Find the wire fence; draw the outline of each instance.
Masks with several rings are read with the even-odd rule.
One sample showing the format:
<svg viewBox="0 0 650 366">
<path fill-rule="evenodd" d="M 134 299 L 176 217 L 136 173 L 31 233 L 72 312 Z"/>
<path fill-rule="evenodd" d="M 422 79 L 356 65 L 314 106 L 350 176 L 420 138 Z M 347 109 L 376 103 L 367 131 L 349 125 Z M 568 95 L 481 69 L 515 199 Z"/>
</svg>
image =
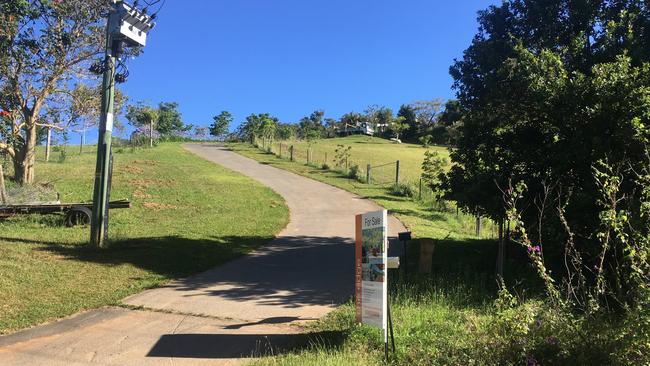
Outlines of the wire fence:
<svg viewBox="0 0 650 366">
<path fill-rule="evenodd" d="M 456 211 L 457 216 L 466 216 L 464 231 L 471 231 L 475 228 L 476 236 L 494 238 L 498 236 L 496 224 L 487 219 L 461 213 L 454 204 L 442 199 L 437 191 L 433 190 L 422 178 L 416 179 L 403 179 L 404 176 L 413 177 L 413 174 L 403 174 L 402 167 L 399 160 L 373 165 L 367 162 L 362 161 L 340 151 L 314 151 L 310 146 L 298 146 L 285 142 L 277 142 L 261 139 L 254 139 L 254 145 L 262 150 L 275 155 L 279 158 L 288 160 L 326 170 L 337 171 L 346 176 L 368 185 L 390 189 L 392 194 L 411 198 L 427 207 L 440 211 Z"/>
</svg>

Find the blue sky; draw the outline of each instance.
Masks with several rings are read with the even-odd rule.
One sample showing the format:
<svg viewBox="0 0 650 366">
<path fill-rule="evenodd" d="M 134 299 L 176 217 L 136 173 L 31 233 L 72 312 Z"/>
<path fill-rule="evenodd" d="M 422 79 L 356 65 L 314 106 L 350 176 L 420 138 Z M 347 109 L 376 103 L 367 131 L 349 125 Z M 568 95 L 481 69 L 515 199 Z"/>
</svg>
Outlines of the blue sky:
<svg viewBox="0 0 650 366">
<path fill-rule="evenodd" d="M 285 122 L 294 122 L 317 109 L 324 109 L 327 117 L 337 118 L 349 111 L 363 111 L 369 104 L 383 105 L 397 110 L 401 104 L 417 100 L 454 97 L 448 70 L 454 58 L 459 58 L 477 30 L 476 12 L 499 1 L 368 0 L 167 0 L 151 33 L 143 55 L 128 62 L 131 78 L 121 86 L 132 102 L 141 100 L 154 104 L 160 101 L 177 101 L 185 122 L 197 125 L 209 125 L 213 116 L 226 109 L 235 116 L 235 126 L 250 113 L 268 112 Z"/>
</svg>

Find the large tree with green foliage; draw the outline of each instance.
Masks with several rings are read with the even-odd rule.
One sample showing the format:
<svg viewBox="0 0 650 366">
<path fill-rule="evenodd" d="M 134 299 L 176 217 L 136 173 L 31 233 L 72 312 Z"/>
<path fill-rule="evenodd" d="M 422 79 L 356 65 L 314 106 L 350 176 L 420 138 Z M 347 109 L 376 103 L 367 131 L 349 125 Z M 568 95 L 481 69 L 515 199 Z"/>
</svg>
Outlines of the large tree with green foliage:
<svg viewBox="0 0 650 366">
<path fill-rule="evenodd" d="M 233 120 L 231 113 L 227 111 L 223 111 L 218 115 L 213 117 L 213 123 L 209 126 L 210 135 L 214 137 L 219 138 L 223 136 L 228 133 L 229 127 Z"/>
<path fill-rule="evenodd" d="M 8 0 L 0 2 L 0 108 L 6 112 L 0 123 L 0 148 L 12 158 L 16 180 L 21 184 L 34 182 L 35 150 L 39 128 L 53 126 L 46 112 L 69 103 L 69 86 L 72 79 L 82 74 L 89 60 L 100 54 L 104 45 L 102 15 L 108 5 L 106 0 L 75 0 L 57 1 L 35 0 Z"/>
<path fill-rule="evenodd" d="M 254 142 L 255 137 L 273 137 L 268 135 L 269 131 L 273 130 L 273 134 L 275 134 L 279 120 L 267 113 L 260 114 L 252 114 L 246 117 L 246 120 L 237 128 L 236 135 L 238 139 L 245 141 Z M 272 123 L 277 126 L 275 128 L 271 127 Z"/>
<path fill-rule="evenodd" d="M 186 131 L 187 129 L 183 122 L 181 114 L 178 110 L 178 103 L 174 102 L 162 102 L 158 104 L 157 115 L 157 119 L 156 130 L 163 136 L 171 136 Z"/>
<path fill-rule="evenodd" d="M 650 125 L 650 14 L 646 1 L 589 1 L 551 0 L 546 1 L 512 0 L 479 13 L 480 30 L 461 59 L 450 68 L 462 112 L 462 135 L 451 155 L 455 164 L 448 176 L 449 198 L 455 199 L 462 208 L 498 219 L 505 217 L 503 192 L 509 181 L 525 183 L 528 188 L 525 197 L 518 202 L 528 209 L 523 212 L 524 221 L 535 223 L 533 233 L 540 246 L 545 239 L 549 239 L 544 248 L 547 255 L 562 254 L 559 244 L 566 237 L 565 226 L 574 227 L 576 244 L 590 267 L 600 255 L 594 234 L 602 224 L 599 186 L 593 174 L 594 168 L 603 162 L 612 167 L 621 181 L 621 194 L 629 196 L 640 190 L 635 175 L 642 170 L 647 158 L 637 124 Z M 605 259 L 614 266 L 625 255 L 613 248 Z M 557 216 L 558 201 L 565 205 L 566 225 Z M 608 277 L 613 286 L 622 286 L 613 275 Z"/>
<path fill-rule="evenodd" d="M 298 126 L 298 133 L 300 138 L 307 139 L 314 139 L 323 138 L 327 136 L 327 130 L 324 124 L 324 116 L 325 112 L 321 110 L 316 110 L 309 115 L 311 116 L 304 117 L 299 121 Z"/>
<path fill-rule="evenodd" d="M 407 125 L 406 129 L 402 132 L 402 139 L 406 141 L 413 142 L 417 141 L 419 130 L 417 120 L 417 116 L 413 107 L 409 105 L 402 105 L 398 111 L 397 116 L 403 118 L 403 122 Z"/>
</svg>

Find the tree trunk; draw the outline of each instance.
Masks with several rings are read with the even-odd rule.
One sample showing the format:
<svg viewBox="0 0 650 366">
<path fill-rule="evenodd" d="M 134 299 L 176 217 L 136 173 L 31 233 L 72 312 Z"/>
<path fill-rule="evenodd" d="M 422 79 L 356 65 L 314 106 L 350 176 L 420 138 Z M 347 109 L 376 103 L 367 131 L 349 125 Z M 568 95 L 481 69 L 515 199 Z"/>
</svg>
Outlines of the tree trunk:
<svg viewBox="0 0 650 366">
<path fill-rule="evenodd" d="M 35 174 L 34 163 L 35 163 L 36 131 L 36 127 L 34 124 L 33 126 L 25 129 L 25 143 L 17 149 L 14 159 L 14 178 L 18 184 L 22 185 L 27 184 L 31 184 L 34 182 Z"/>
<path fill-rule="evenodd" d="M 47 134 L 46 149 L 46 162 L 49 162 L 50 157 L 51 145 L 51 128 L 48 128 Z"/>
<path fill-rule="evenodd" d="M 150 122 L 150 129 L 149 133 L 150 143 L 150 148 L 154 147 L 153 146 L 153 118 Z"/>
</svg>

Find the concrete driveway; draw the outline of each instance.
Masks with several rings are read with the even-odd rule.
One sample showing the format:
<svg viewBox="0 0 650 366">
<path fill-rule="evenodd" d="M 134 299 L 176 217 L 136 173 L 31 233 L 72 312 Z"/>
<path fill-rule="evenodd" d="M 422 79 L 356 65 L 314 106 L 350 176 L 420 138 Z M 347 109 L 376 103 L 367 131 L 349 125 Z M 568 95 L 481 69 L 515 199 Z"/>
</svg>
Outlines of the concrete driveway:
<svg viewBox="0 0 650 366">
<path fill-rule="evenodd" d="M 187 145 L 186 149 L 208 160 L 248 176 L 271 188 L 284 197 L 290 209 L 290 223 L 271 243 L 251 254 L 192 277 L 174 281 L 162 287 L 146 291 L 123 300 L 124 304 L 138 310 L 119 308 L 100 309 L 76 315 L 60 321 L 0 338 L 0 360 L 3 365 L 74 365 L 97 364 L 107 365 L 186 364 L 238 364 L 274 349 L 297 347 L 309 341 L 297 325 L 320 318 L 348 299 L 353 293 L 353 259 L 354 214 L 380 209 L 377 205 L 343 190 L 254 161 L 215 145 Z M 390 217 L 389 233 L 392 237 L 405 228 L 396 220 Z"/>
</svg>

